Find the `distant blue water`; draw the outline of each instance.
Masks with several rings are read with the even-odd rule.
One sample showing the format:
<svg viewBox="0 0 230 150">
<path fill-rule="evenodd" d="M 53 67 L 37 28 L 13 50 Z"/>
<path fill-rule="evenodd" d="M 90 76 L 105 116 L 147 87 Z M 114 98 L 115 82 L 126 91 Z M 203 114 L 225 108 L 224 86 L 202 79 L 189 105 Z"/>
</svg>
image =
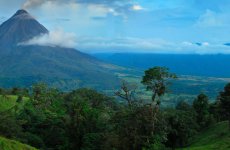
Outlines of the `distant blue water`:
<svg viewBox="0 0 230 150">
<path fill-rule="evenodd" d="M 173 72 L 177 74 L 190 75 L 200 76 L 217 77 L 226 77 L 226 78 L 230 77 L 230 55 L 216 54 L 218 55 L 207 55 L 185 54 L 149 54 L 127 53 L 121 53 L 111 54 L 105 53 L 101 53 L 99 54 L 94 54 L 94 56 L 98 58 L 107 62 L 122 66 L 144 70 L 154 66 L 164 66 L 169 68 L 171 72 Z"/>
</svg>

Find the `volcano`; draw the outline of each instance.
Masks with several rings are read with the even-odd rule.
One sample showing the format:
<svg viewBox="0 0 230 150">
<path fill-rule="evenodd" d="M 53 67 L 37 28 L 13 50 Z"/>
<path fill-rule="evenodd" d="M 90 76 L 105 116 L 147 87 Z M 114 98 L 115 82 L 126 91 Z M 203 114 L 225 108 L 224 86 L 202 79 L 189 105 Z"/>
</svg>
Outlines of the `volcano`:
<svg viewBox="0 0 230 150">
<path fill-rule="evenodd" d="M 27 41 L 34 37 L 44 34 L 48 34 L 50 32 L 25 10 L 18 10 L 11 18 L 3 23 L 0 27 L 0 86 L 5 87 L 19 86 L 26 87 L 38 82 L 45 82 L 56 87 L 64 89 L 70 89 L 82 87 L 89 87 L 99 89 L 115 88 L 119 82 L 119 80 L 114 73 L 121 68 L 110 64 L 108 64 L 78 50 L 70 48 L 44 46 L 32 45 L 28 46 L 18 44 Z"/>
<path fill-rule="evenodd" d="M 18 10 L 10 19 L 3 23 L 0 27 L 0 45 L 7 47 L 12 46 L 14 46 L 21 42 L 26 41 L 32 38 L 41 34 L 47 34 L 48 32 L 48 30 L 35 19 L 26 11 L 24 10 Z"/>
</svg>

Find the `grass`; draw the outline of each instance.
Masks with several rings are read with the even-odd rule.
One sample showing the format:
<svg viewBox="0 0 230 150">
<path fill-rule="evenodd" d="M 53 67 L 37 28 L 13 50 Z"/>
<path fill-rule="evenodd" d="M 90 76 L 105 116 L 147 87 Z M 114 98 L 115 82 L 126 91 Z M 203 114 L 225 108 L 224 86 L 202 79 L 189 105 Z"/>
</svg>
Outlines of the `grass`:
<svg viewBox="0 0 230 150">
<path fill-rule="evenodd" d="M 21 103 L 17 103 L 16 101 L 17 101 L 18 96 L 12 95 L 8 95 L 4 96 L 0 95 L 0 112 L 3 112 L 8 110 L 12 108 L 17 105 L 20 109 L 20 107 L 24 107 L 22 106 L 30 99 L 27 97 L 23 97 L 23 99 Z"/>
<path fill-rule="evenodd" d="M 182 150 L 230 150 L 230 132 L 228 128 L 228 123 L 226 120 L 225 122 L 221 122 L 214 125 L 205 130 L 195 137 L 193 138 L 195 139 L 189 147 L 187 148 L 179 149 Z"/>
<path fill-rule="evenodd" d="M 0 150 L 37 150 L 37 149 L 32 147 L 25 144 L 23 144 L 19 142 L 12 140 L 7 139 L 2 137 L 0 137 Z"/>
</svg>

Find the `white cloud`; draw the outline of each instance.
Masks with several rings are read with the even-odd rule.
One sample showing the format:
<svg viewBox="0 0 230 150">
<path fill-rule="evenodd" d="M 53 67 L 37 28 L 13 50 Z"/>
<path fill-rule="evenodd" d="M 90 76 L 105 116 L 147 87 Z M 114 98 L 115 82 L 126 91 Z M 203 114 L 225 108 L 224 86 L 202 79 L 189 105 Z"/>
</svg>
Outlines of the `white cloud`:
<svg viewBox="0 0 230 150">
<path fill-rule="evenodd" d="M 185 41 L 186 42 L 182 42 L 182 46 L 189 47 L 193 47 L 191 46 L 197 47 L 195 46 L 204 47 L 210 46 L 210 43 L 209 42 L 205 42 L 199 43 L 201 42 L 193 43 L 189 42 Z"/>
<path fill-rule="evenodd" d="M 203 42 L 199 43 L 193 42 L 184 41 L 186 42 L 173 42 L 161 39 L 149 39 L 133 38 L 129 37 L 123 38 L 100 38 L 81 37 L 77 39 L 77 48 L 83 51 L 91 53 L 100 52 L 130 52 L 147 53 L 145 52 L 152 53 L 165 53 L 186 54 L 217 54 L 219 53 L 230 54 L 230 47 L 226 46 L 225 46 L 221 43 L 217 43 Z"/>
<path fill-rule="evenodd" d="M 129 6 L 130 8 L 131 3 L 130 1 L 116 0 L 87 0 L 89 1 L 81 0 L 25 0 L 25 1 L 22 6 L 23 9 L 32 9 L 36 8 L 41 7 L 48 4 L 49 5 L 53 5 L 53 7 L 60 6 L 68 4 L 69 5 L 75 6 L 77 5 L 89 10 L 90 11 L 94 11 L 95 13 L 100 12 L 104 14 L 104 15 L 111 14 L 115 16 L 125 16 L 125 13 L 129 11 L 130 11 Z M 133 5 L 131 10 L 142 10 L 143 8 L 139 5 Z"/>
<path fill-rule="evenodd" d="M 135 11 L 139 11 L 144 9 L 142 6 L 138 5 L 134 5 L 130 8 Z"/>
<path fill-rule="evenodd" d="M 71 33 L 67 33 L 60 29 L 57 29 L 57 30 L 49 32 L 48 34 L 43 34 L 39 36 L 33 38 L 29 40 L 19 44 L 20 45 L 32 45 L 47 46 L 56 47 L 56 46 L 60 47 L 71 48 L 75 48 L 76 46 L 76 38 L 75 34 Z"/>
<path fill-rule="evenodd" d="M 59 30 L 52 31 L 48 34 L 41 35 L 34 38 L 25 42 L 19 44 L 22 45 L 33 45 L 48 46 L 57 47 L 55 46 L 70 48 L 75 48 L 85 52 L 91 53 L 106 52 L 127 52 L 150 53 L 160 53 L 183 54 L 220 54 L 218 53 L 226 54 L 230 54 L 230 47 L 219 43 L 215 43 L 203 42 L 199 43 L 184 41 L 186 42 L 179 42 L 177 43 L 168 41 L 161 39 L 145 39 L 129 37 L 123 38 L 114 38 L 92 37 L 77 37 L 72 33 L 66 33 L 59 29 Z"/>
<path fill-rule="evenodd" d="M 74 32 L 78 34 L 78 35 L 85 34 L 91 34 L 90 31 L 95 32 L 99 29 L 103 28 L 105 25 L 105 18 L 109 15 L 118 15 L 112 8 L 108 8 L 102 5 L 98 4 L 89 4 L 91 5 L 80 4 L 73 2 L 68 2 L 60 4 L 61 3 L 51 1 L 47 1 L 40 6 L 39 9 L 35 9 L 31 10 L 37 17 L 38 19 L 43 25 L 52 30 L 55 27 L 60 27 L 64 29 L 68 32 Z M 98 20 L 94 18 L 101 18 L 101 20 Z M 65 19 L 69 21 L 61 21 Z"/>
<path fill-rule="evenodd" d="M 207 42 L 202 43 L 203 46 L 207 46 L 211 45 Z"/>
<path fill-rule="evenodd" d="M 180 44 L 179 43 L 177 48 L 183 50 L 183 53 L 190 54 L 230 54 L 230 47 L 223 45 L 225 44 L 219 43 L 202 42 L 195 43 L 191 42 L 189 42 L 185 41 Z"/>
<path fill-rule="evenodd" d="M 114 50 L 134 51 L 138 51 L 145 50 L 149 51 L 156 50 L 156 49 L 161 50 L 164 48 L 168 49 L 169 48 L 174 44 L 160 39 L 144 39 L 127 37 L 125 38 L 102 38 L 96 37 L 98 38 L 80 37 L 82 38 L 78 38 L 77 46 L 83 49 L 91 49 L 92 51 L 96 49 L 100 51 L 101 50 L 106 50 L 111 49 L 109 50 Z"/>
<path fill-rule="evenodd" d="M 190 42 L 184 41 L 186 42 L 182 42 L 182 45 L 185 46 L 193 46 L 194 44 Z"/>
<path fill-rule="evenodd" d="M 23 3 L 22 8 L 25 9 L 32 8 L 40 5 L 44 3 L 45 2 L 47 1 L 45 0 L 27 0 Z"/>
<path fill-rule="evenodd" d="M 219 13 L 212 11 L 208 9 L 208 10 L 204 11 L 206 12 L 200 16 L 195 25 L 199 27 L 220 27 L 230 24 L 229 19 L 228 19 L 230 15 L 228 12 L 219 12 Z"/>
<path fill-rule="evenodd" d="M 119 16 L 118 20 L 119 19 L 124 19 L 124 16 L 114 8 L 106 6 L 107 5 L 89 3 L 91 4 L 79 3 L 74 2 L 76 1 L 68 1 L 65 3 L 61 3 L 58 1 L 49 1 L 51 0 L 44 2 L 39 8 L 31 10 L 31 12 L 32 12 L 38 16 L 40 21 L 44 23 L 41 24 L 43 24 L 49 28 L 52 28 L 57 26 L 61 26 L 67 30 L 71 32 L 77 32 L 79 35 L 79 32 L 85 31 L 86 34 L 88 30 L 95 30 L 99 28 L 104 28 L 101 26 L 105 25 L 105 19 L 112 16 Z M 66 19 L 69 21 L 67 22 L 60 22 L 62 21 L 57 22 L 58 18 Z M 94 19 L 96 18 L 101 18 L 99 19 Z M 69 30 L 72 29 L 72 31 Z"/>
</svg>

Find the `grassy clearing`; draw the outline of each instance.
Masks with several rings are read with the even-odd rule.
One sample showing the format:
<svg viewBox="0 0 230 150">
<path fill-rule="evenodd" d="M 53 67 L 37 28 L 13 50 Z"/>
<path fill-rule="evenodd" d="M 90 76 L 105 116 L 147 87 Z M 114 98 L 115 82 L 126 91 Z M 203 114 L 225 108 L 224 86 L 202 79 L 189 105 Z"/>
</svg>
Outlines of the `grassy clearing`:
<svg viewBox="0 0 230 150">
<path fill-rule="evenodd" d="M 214 125 L 202 132 L 193 139 L 195 139 L 192 143 L 190 147 L 182 149 L 180 150 L 230 150 L 230 132 L 228 128 L 228 123 L 226 120 L 225 122 L 221 122 Z"/>
<path fill-rule="evenodd" d="M 23 105 L 30 99 L 27 97 L 23 97 L 23 98 L 22 102 L 18 103 L 17 100 L 18 96 L 12 95 L 8 95 L 4 96 L 0 95 L 0 112 L 3 112 L 8 110 L 14 107 L 14 106 L 18 106 L 18 108 L 23 107 Z"/>
<path fill-rule="evenodd" d="M 0 137 L 0 150 L 37 150 L 37 149 L 32 147 L 25 144 L 23 144 L 19 142 L 12 140 L 7 139 L 2 137 Z"/>
</svg>

